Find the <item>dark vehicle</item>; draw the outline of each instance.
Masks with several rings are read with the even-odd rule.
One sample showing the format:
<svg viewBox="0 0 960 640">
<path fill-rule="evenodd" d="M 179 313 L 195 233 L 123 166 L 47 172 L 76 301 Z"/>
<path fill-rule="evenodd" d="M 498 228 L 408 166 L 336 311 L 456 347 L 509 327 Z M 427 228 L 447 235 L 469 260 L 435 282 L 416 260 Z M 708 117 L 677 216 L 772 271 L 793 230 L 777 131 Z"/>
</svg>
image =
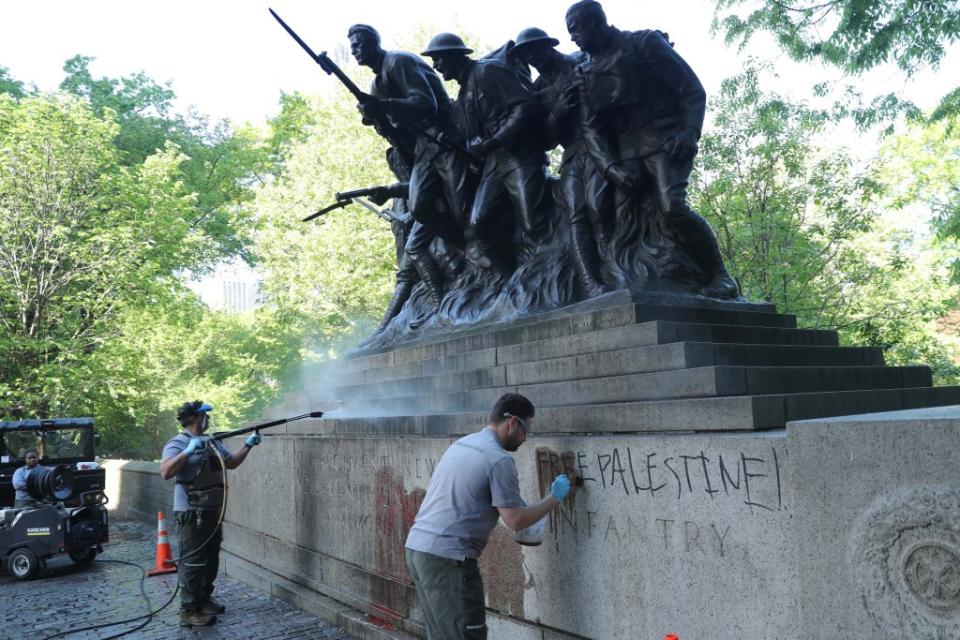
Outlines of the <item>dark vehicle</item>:
<svg viewBox="0 0 960 640">
<path fill-rule="evenodd" d="M 94 462 L 96 436 L 92 418 L 0 422 L 0 562 L 16 579 L 32 579 L 48 559 L 57 554 L 66 553 L 77 564 L 86 564 L 92 561 L 108 539 L 108 523 L 105 490 L 105 471 Z M 31 450 L 36 450 L 40 459 L 39 466 L 27 479 L 28 491 L 39 506 L 17 509 L 13 508 L 15 494 L 12 482 L 14 472 L 24 465 L 24 455 Z"/>
</svg>

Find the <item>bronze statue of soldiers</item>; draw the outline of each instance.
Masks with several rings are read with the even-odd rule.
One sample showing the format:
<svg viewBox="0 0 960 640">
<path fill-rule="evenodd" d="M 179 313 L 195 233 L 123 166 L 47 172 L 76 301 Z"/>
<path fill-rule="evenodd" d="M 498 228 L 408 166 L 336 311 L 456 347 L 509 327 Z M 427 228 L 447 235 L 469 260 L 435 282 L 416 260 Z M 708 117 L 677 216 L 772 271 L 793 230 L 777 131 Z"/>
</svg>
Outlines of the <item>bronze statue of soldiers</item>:
<svg viewBox="0 0 960 640">
<path fill-rule="evenodd" d="M 435 233 L 452 246 L 463 247 L 465 243 L 463 233 L 473 189 L 467 160 L 439 142 L 444 139 L 458 139 L 458 132 L 451 118 L 451 102 L 439 77 L 422 59 L 408 52 L 386 51 L 381 47 L 379 33 L 369 25 L 355 24 L 348 31 L 352 54 L 359 64 L 371 68 L 376 74 L 371 91 L 373 98 L 359 105 L 367 123 L 372 123 L 384 116 L 414 140 L 413 161 L 410 172 L 408 202 L 411 215 L 422 224 L 412 230 L 406 246 L 406 251 L 424 282 L 436 307 L 440 305 L 444 292 L 442 272 L 428 250 Z M 442 199 L 445 206 L 439 208 L 436 203 Z"/>
<path fill-rule="evenodd" d="M 599 201 L 606 186 L 606 182 L 587 152 L 583 139 L 578 106 L 578 88 L 575 82 L 576 67 L 587 57 L 581 52 L 566 56 L 555 49 L 559 42 L 540 29 L 533 27 L 520 32 L 509 55 L 536 69 L 539 75 L 533 86 L 536 95 L 549 111 L 543 126 L 543 144 L 549 150 L 561 144 L 563 151 L 560 168 L 560 197 L 557 204 L 567 214 L 571 236 L 571 252 L 578 275 L 587 297 L 594 297 L 607 292 L 600 273 L 600 262 L 598 246 L 605 247 L 606 239 Z"/>
<path fill-rule="evenodd" d="M 409 211 L 407 199 L 409 186 L 409 170 L 404 163 L 399 152 L 391 146 L 386 154 L 388 164 L 399 182 L 377 188 L 369 195 L 370 200 L 379 205 L 384 205 L 389 198 L 394 199 L 385 213 L 390 218 L 391 230 L 395 238 L 397 267 L 395 288 L 393 295 L 375 332 L 380 333 L 400 311 L 403 305 L 409 298 L 416 283 L 421 279 L 414 263 L 405 249 L 414 227 L 423 225 L 414 221 Z"/>
<path fill-rule="evenodd" d="M 467 239 L 475 243 L 482 257 L 503 274 L 513 270 L 516 257 L 510 246 L 505 246 L 499 229 L 505 196 L 512 206 L 521 237 L 520 255 L 528 259 L 546 232 L 547 224 L 544 202 L 546 179 L 546 156 L 540 145 L 533 141 L 546 111 L 515 71 L 495 60 L 474 60 L 467 57 L 472 51 L 455 34 L 441 33 L 433 38 L 422 55 L 431 57 L 435 68 L 445 80 L 456 80 L 461 86 L 454 107 L 459 126 L 464 130 L 468 151 L 483 160 L 483 167 L 467 226 Z"/>
<path fill-rule="evenodd" d="M 675 51 L 663 32 L 652 30 L 625 32 L 610 26 L 600 4 L 594 0 L 579 0 L 566 12 L 566 23 L 571 38 L 588 57 L 582 64 L 581 99 L 585 143 L 602 174 L 617 187 L 615 207 L 618 216 L 637 215 L 639 200 L 644 189 L 652 193 L 665 225 L 674 233 L 682 247 L 707 275 L 699 293 L 710 297 L 733 298 L 738 296 L 738 286 L 726 269 L 714 234 L 708 223 L 690 208 L 686 201 L 686 189 L 704 118 L 706 94 L 696 74 Z"/>
</svg>

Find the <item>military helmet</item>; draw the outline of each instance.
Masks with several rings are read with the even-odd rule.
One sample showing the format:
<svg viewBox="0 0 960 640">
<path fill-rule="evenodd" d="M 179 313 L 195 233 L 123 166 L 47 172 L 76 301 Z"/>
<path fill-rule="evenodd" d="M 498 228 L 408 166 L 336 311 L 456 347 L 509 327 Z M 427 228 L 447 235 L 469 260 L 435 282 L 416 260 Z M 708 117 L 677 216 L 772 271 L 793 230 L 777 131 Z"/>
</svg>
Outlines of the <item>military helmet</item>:
<svg viewBox="0 0 960 640">
<path fill-rule="evenodd" d="M 420 54 L 428 57 L 447 53 L 460 52 L 464 54 L 469 54 L 474 51 L 467 47 L 460 37 L 451 33 L 440 33 L 432 38 L 429 43 L 427 49 Z"/>
<path fill-rule="evenodd" d="M 551 37 L 542 29 L 535 27 L 531 27 L 523 30 L 517 36 L 514 47 L 510 51 L 508 55 L 513 56 L 524 47 L 537 43 L 544 42 L 548 43 L 552 47 L 559 45 L 559 40 Z"/>
</svg>

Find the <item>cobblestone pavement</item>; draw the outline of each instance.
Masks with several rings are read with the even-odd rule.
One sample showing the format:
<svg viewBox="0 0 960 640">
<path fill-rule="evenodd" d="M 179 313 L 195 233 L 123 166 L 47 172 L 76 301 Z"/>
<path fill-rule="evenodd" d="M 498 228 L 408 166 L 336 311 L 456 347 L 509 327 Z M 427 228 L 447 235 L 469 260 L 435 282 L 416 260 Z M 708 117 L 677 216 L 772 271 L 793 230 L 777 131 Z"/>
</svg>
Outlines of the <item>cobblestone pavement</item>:
<svg viewBox="0 0 960 640">
<path fill-rule="evenodd" d="M 95 563 L 87 567 L 77 567 L 65 556 L 56 556 L 33 581 L 17 582 L 4 571 L 0 571 L 0 640 L 41 640 L 67 630 L 77 630 L 91 625 L 128 619 L 158 608 L 169 600 L 177 584 L 176 574 L 147 578 L 143 586 L 152 606 L 149 610 L 140 590 L 141 572 L 136 567 L 102 561 L 111 560 L 132 562 L 151 569 L 155 561 L 156 529 L 111 512 L 110 540 Z M 323 640 L 351 640 L 335 627 L 229 577 L 222 575 L 217 579 L 216 598 L 228 607 L 215 626 L 200 628 L 179 627 L 179 596 L 143 628 L 123 636 L 130 639 L 155 640 L 259 639 L 268 640 L 308 639 Z M 74 631 L 61 637 L 67 640 L 104 640 L 140 625 L 140 621 L 93 631 Z"/>
</svg>

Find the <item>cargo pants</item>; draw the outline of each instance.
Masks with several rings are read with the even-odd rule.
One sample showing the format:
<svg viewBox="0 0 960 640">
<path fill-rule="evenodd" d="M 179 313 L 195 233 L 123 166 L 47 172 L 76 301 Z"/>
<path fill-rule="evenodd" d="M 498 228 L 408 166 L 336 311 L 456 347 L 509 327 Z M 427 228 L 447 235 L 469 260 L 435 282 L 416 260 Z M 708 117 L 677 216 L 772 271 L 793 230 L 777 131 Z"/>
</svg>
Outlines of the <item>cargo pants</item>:
<svg viewBox="0 0 960 640">
<path fill-rule="evenodd" d="M 219 511 L 208 511 L 191 510 L 175 512 L 178 534 L 180 560 L 178 566 L 182 610 L 199 610 L 211 597 L 219 568 L 219 555 L 222 539 L 222 528 L 218 522 Z"/>
<path fill-rule="evenodd" d="M 426 628 L 428 640 L 487 640 L 487 627 L 485 621 L 485 599 L 482 579 L 476 559 L 453 560 L 406 548 L 406 562 L 416 589 Z"/>
</svg>

